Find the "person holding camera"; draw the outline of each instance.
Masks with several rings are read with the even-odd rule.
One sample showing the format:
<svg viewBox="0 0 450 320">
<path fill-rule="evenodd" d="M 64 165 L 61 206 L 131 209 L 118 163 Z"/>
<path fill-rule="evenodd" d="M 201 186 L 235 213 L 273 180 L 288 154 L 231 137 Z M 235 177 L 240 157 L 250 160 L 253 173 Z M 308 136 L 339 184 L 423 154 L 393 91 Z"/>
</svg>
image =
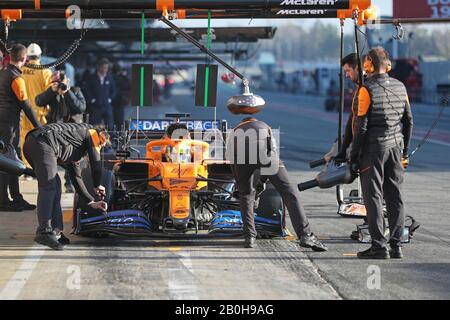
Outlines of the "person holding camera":
<svg viewBox="0 0 450 320">
<path fill-rule="evenodd" d="M 70 86 L 70 80 L 63 71 L 56 71 L 52 76 L 52 84 L 47 90 L 37 96 L 35 100 L 36 105 L 40 107 L 45 107 L 48 105 L 50 108 L 47 117 L 48 123 L 83 123 L 83 115 L 86 109 L 86 102 L 80 88 Z M 66 193 L 73 193 L 74 189 L 67 170 L 65 171 L 65 185 Z"/>
<path fill-rule="evenodd" d="M 70 80 L 63 71 L 56 71 L 52 76 L 52 81 L 51 85 L 47 90 L 36 96 L 35 100 L 36 106 L 43 107 L 50 106 L 47 118 L 48 123 L 59 123 L 66 122 L 83 123 L 83 115 L 86 110 L 86 102 L 80 88 L 70 86 Z"/>
</svg>

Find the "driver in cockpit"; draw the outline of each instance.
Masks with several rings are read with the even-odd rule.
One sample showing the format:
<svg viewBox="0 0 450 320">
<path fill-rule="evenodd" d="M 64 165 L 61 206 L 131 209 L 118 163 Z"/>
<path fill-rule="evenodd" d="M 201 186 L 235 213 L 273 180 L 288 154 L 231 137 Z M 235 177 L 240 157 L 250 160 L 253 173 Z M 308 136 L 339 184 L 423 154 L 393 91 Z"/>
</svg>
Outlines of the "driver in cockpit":
<svg viewBox="0 0 450 320">
<path fill-rule="evenodd" d="M 162 162 L 191 162 L 193 158 L 190 146 L 186 146 L 186 150 L 181 149 L 177 150 L 182 146 L 174 146 L 176 147 L 168 146 L 164 146 L 162 152 Z M 164 139 L 175 140 L 189 140 L 191 139 L 189 131 L 186 125 L 182 123 L 173 123 L 168 126 Z"/>
</svg>

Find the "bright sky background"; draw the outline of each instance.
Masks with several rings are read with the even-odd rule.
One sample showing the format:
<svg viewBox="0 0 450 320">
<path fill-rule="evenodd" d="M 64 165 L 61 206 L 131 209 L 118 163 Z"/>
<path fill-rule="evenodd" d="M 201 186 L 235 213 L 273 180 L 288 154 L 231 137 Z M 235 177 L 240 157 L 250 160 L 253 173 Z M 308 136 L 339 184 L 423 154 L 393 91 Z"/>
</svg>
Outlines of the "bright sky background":
<svg viewBox="0 0 450 320">
<path fill-rule="evenodd" d="M 393 12 L 392 13 L 393 7 L 392 0 L 372 0 L 372 4 L 379 8 L 381 15 L 386 16 L 391 16 Z"/>
</svg>

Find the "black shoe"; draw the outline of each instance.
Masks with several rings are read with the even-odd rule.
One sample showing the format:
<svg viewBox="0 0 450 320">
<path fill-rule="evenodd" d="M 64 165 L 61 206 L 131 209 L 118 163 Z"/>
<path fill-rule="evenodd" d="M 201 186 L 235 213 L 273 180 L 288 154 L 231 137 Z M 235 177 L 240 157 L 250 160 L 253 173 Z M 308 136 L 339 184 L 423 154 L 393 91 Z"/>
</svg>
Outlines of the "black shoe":
<svg viewBox="0 0 450 320">
<path fill-rule="evenodd" d="M 372 247 L 364 251 L 362 251 L 357 253 L 357 257 L 360 259 L 389 259 L 389 254 L 386 248 L 377 249 L 373 249 Z"/>
<path fill-rule="evenodd" d="M 18 203 L 10 201 L 11 202 L 9 202 L 5 204 L 0 205 L 0 211 L 13 212 L 20 212 L 24 210 L 24 207 Z"/>
<path fill-rule="evenodd" d="M 61 232 L 57 237 L 58 241 L 61 245 L 69 245 L 70 243 L 70 239 L 68 238 Z"/>
<path fill-rule="evenodd" d="M 404 257 L 402 252 L 402 248 L 400 247 L 391 247 L 391 250 L 389 250 L 390 258 L 397 259 L 402 259 Z"/>
<path fill-rule="evenodd" d="M 49 247 L 55 250 L 63 250 L 63 244 L 59 243 L 54 233 L 47 233 L 43 234 L 37 234 L 34 240 L 38 243 Z"/>
<path fill-rule="evenodd" d="M 244 243 L 244 247 L 247 248 L 255 248 L 256 246 L 256 238 L 254 237 L 246 237 Z"/>
<path fill-rule="evenodd" d="M 358 230 L 355 230 L 354 232 L 353 230 L 350 236 L 350 239 L 358 241 L 359 239 L 359 234 Z"/>
<path fill-rule="evenodd" d="M 13 204 L 23 208 L 23 210 L 35 210 L 37 207 L 38 206 L 28 203 L 26 200 L 22 199 L 21 200 L 17 200 L 12 202 Z"/>
<path fill-rule="evenodd" d="M 323 252 L 328 250 L 321 242 L 313 233 L 309 234 L 304 234 L 300 237 L 300 241 L 299 244 L 301 247 L 310 248 L 314 251 L 319 252 Z"/>
</svg>

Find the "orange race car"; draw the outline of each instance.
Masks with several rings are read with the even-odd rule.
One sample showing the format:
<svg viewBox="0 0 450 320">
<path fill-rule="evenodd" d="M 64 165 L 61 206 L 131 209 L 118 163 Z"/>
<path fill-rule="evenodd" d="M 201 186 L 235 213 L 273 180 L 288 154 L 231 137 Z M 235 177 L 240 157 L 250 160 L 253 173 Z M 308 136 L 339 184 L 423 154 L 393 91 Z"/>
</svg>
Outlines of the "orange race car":
<svg viewBox="0 0 450 320">
<path fill-rule="evenodd" d="M 109 210 L 106 214 L 92 211 L 75 195 L 74 216 L 74 232 L 81 235 L 92 236 L 111 234 L 130 236 L 142 235 L 149 236 L 160 234 L 238 234 L 242 232 L 242 221 L 240 216 L 238 193 L 229 165 L 222 156 L 225 144 L 226 122 L 222 121 L 215 122 L 206 120 L 194 121 L 185 121 L 191 135 L 201 132 L 201 136 L 213 136 L 213 139 L 171 139 L 163 135 L 163 130 L 171 121 L 151 120 L 142 120 L 138 126 L 130 124 L 130 131 L 124 132 L 119 140 L 123 142 L 116 153 L 105 155 L 104 185 L 107 190 L 107 201 Z M 260 193 L 256 219 L 258 232 L 263 236 L 281 236 L 285 235 L 283 205 L 280 196 L 273 187 L 268 186 Z M 131 147 L 131 137 L 135 137 L 137 127 L 146 144 L 141 146 L 145 153 L 145 157 L 130 158 L 132 152 L 141 153 L 138 147 Z M 92 184 L 87 173 L 83 176 L 87 187 Z"/>
</svg>

